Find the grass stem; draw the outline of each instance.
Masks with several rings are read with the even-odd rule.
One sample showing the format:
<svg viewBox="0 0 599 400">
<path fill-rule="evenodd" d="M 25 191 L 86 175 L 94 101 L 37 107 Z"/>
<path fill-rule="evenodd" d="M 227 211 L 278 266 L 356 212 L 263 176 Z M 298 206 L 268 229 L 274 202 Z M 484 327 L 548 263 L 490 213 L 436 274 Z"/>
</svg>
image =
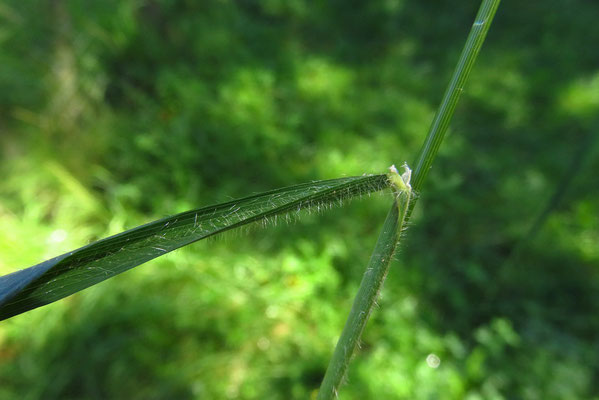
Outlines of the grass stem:
<svg viewBox="0 0 599 400">
<path fill-rule="evenodd" d="M 417 199 L 410 190 L 406 197 L 399 196 L 389 212 L 356 296 L 348 318 L 326 372 L 317 397 L 320 400 L 331 399 L 336 397 L 364 329 L 384 283 L 389 267 L 389 262 L 399 240 L 402 229 L 409 219 Z M 467 79 L 477 57 L 501 0 L 483 0 L 455 69 L 416 161 L 413 180 L 411 184 L 414 191 L 419 193 L 444 137 Z"/>
</svg>

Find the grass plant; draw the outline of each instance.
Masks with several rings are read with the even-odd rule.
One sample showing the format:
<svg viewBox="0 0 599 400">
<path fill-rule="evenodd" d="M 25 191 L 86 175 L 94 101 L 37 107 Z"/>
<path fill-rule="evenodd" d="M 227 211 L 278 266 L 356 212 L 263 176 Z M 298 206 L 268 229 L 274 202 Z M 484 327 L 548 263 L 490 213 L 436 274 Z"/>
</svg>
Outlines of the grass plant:
<svg viewBox="0 0 599 400">
<path fill-rule="evenodd" d="M 468 79 L 499 4 L 499 0 L 483 0 L 475 19 L 452 76 L 433 119 L 426 137 L 419 153 L 410 164 L 412 171 L 406 166 L 403 172 L 393 169 L 387 174 L 344 177 L 344 178 L 322 180 L 272 190 L 267 192 L 192 210 L 157 220 L 124 232 L 111 236 L 17 272 L 0 277 L 0 320 L 7 319 L 64 298 L 146 262 L 205 238 L 209 238 L 251 224 L 270 225 L 281 219 L 297 219 L 303 212 L 319 211 L 343 204 L 352 199 L 376 192 L 387 190 L 394 198 L 369 261 L 342 332 L 335 348 L 318 394 L 319 399 L 331 399 L 339 394 L 350 369 L 350 363 L 360 347 L 361 338 L 370 316 L 372 316 L 389 271 L 390 261 L 392 260 L 418 199 L 426 198 L 429 194 L 425 186 L 426 178 L 436 159 L 437 155 L 450 125 L 460 97 L 463 92 Z M 174 94 L 168 92 L 173 89 L 168 85 L 173 84 L 173 87 L 180 88 L 169 80 L 180 75 L 164 73 L 161 75 L 162 85 L 160 89 L 163 96 L 167 97 L 172 95 L 173 98 L 179 99 L 181 97 L 186 100 L 176 100 L 186 104 L 192 104 L 186 112 L 190 115 L 177 116 L 194 127 L 198 125 L 198 121 L 204 124 L 208 132 L 212 128 L 216 132 L 213 139 L 206 139 L 206 143 L 199 142 L 203 152 L 205 148 L 220 154 L 229 154 L 238 145 L 237 143 L 219 142 L 220 133 L 222 131 L 216 129 L 215 126 L 222 129 L 241 129 L 239 137 L 248 138 L 248 143 L 260 143 L 281 140 L 279 149 L 285 145 L 294 146 L 292 139 L 287 140 L 277 134 L 281 125 L 291 131 L 292 128 L 303 132 L 304 126 L 293 121 L 319 121 L 322 125 L 318 129 L 335 131 L 336 125 L 329 120 L 331 114 L 334 116 L 338 114 L 343 116 L 344 119 L 348 115 L 356 115 L 356 121 L 366 115 L 380 116 L 381 113 L 376 107 L 373 107 L 372 114 L 360 114 L 359 106 L 343 115 L 340 110 L 353 106 L 342 95 L 343 93 L 351 93 L 351 88 L 359 81 L 356 77 L 359 76 L 361 70 L 356 66 L 353 70 L 339 60 L 344 57 L 330 59 L 318 57 L 305 61 L 309 68 L 297 67 L 298 71 L 309 71 L 301 79 L 298 78 L 298 99 L 295 103 L 285 103 L 285 96 L 293 93 L 293 89 L 279 92 L 274 90 L 274 77 L 276 74 L 266 68 L 254 70 L 248 67 L 248 70 L 237 73 L 238 75 L 231 73 L 231 76 L 226 75 L 231 80 L 227 81 L 227 85 L 222 85 L 225 89 L 220 92 L 212 87 L 205 88 L 203 81 L 199 78 L 195 86 L 184 80 L 184 84 L 179 85 L 185 96 L 182 96 L 178 92 Z M 550 328 L 555 314 L 569 315 L 570 310 L 580 309 L 582 314 L 586 306 L 589 310 L 594 310 L 595 298 L 590 289 L 579 298 L 586 299 L 580 303 L 564 304 L 557 303 L 553 305 L 557 311 L 545 313 L 545 309 L 537 305 L 530 306 L 534 299 L 546 301 L 545 291 L 537 290 L 537 286 L 531 286 L 531 291 L 525 283 L 531 279 L 521 279 L 521 269 L 512 264 L 508 272 L 513 275 L 505 285 L 507 288 L 504 294 L 498 289 L 493 288 L 492 290 L 499 290 L 499 292 L 493 294 L 497 297 L 488 302 L 513 298 L 510 285 L 514 286 L 515 281 L 520 286 L 515 287 L 530 298 L 525 305 L 527 308 L 523 312 L 520 302 L 514 303 L 495 301 L 494 304 L 501 304 L 491 311 L 474 310 L 469 320 L 464 317 L 464 321 L 458 322 L 448 330 L 452 332 L 438 341 L 443 341 L 443 346 L 452 349 L 460 361 L 455 364 L 458 365 L 452 371 L 457 374 L 464 373 L 464 379 L 454 386 L 456 399 L 466 397 L 467 390 L 470 390 L 470 386 L 482 388 L 478 396 L 495 397 L 494 392 L 483 392 L 487 388 L 496 384 L 500 388 L 505 380 L 503 376 L 494 375 L 487 371 L 494 371 L 493 368 L 500 369 L 496 365 L 513 365 L 513 360 L 506 355 L 510 352 L 502 349 L 510 349 L 510 346 L 517 346 L 519 340 L 528 341 L 535 344 L 540 343 L 538 347 L 529 346 L 531 350 L 518 352 L 520 358 L 517 359 L 520 363 L 520 369 L 528 372 L 529 366 L 534 362 L 539 362 L 539 366 L 529 369 L 535 373 L 530 376 L 543 377 L 544 378 L 558 373 L 564 373 L 561 379 L 550 379 L 555 382 L 573 382 L 572 387 L 577 384 L 581 389 L 572 389 L 572 393 L 584 393 L 585 385 L 592 387 L 592 383 L 585 383 L 584 378 L 587 375 L 592 376 L 591 372 L 594 370 L 590 367 L 586 370 L 580 366 L 582 372 L 576 374 L 580 378 L 580 383 L 576 379 L 570 379 L 569 371 L 576 370 L 579 367 L 578 359 L 582 357 L 581 354 L 591 354 L 582 350 L 572 350 L 573 355 L 552 349 L 550 346 L 543 347 L 544 331 L 559 332 L 562 336 L 561 328 L 563 320 L 558 320 L 558 328 Z M 479 296 L 481 299 L 487 294 L 487 285 L 485 282 L 489 282 L 495 278 L 488 278 L 486 274 L 489 273 L 481 267 L 490 262 L 488 260 L 502 260 L 504 253 L 509 253 L 512 238 L 506 234 L 496 240 L 494 237 L 479 245 L 476 251 L 485 252 L 492 255 L 486 258 L 472 258 L 465 269 L 464 276 L 446 284 L 443 278 L 451 278 L 451 271 L 448 269 L 447 276 L 438 277 L 438 281 L 450 288 L 453 287 L 453 291 L 447 289 L 447 292 L 431 284 L 430 292 L 422 296 L 424 298 L 430 294 L 443 299 L 439 307 L 432 307 L 433 310 L 450 303 L 454 308 L 448 306 L 448 312 L 465 309 L 465 304 L 472 304 L 472 297 Z M 230 175 L 236 177 L 236 164 L 258 164 L 264 154 L 255 151 L 246 157 L 245 154 L 233 162 L 222 162 L 222 164 L 209 166 L 208 178 L 205 179 L 206 183 L 220 180 L 220 174 L 224 174 L 227 168 L 231 168 Z M 529 238 L 535 236 L 554 211 L 564 211 L 558 209 L 557 205 L 562 203 L 564 190 L 556 193 L 547 206 L 541 213 L 530 231 Z M 580 253 L 587 258 L 581 257 L 583 265 L 591 265 L 596 258 L 594 242 L 582 240 L 571 240 L 571 248 L 579 248 Z M 151 112 L 159 116 L 165 121 L 164 126 L 167 128 L 178 128 L 175 122 L 178 122 L 176 112 L 170 110 L 178 107 L 181 104 L 172 105 L 168 103 L 168 107 L 158 107 Z M 153 142 L 150 137 L 142 137 L 135 145 L 147 152 L 142 154 L 152 154 L 166 145 L 159 140 Z M 592 322 L 587 323 L 587 320 L 581 318 L 584 323 L 571 322 L 570 331 L 579 332 L 577 341 L 580 337 L 584 337 L 580 332 L 591 332 L 587 336 L 591 336 L 593 332 Z M 283 99 L 280 104 L 287 106 L 288 110 L 284 107 L 281 110 L 297 114 L 288 118 L 282 118 L 289 125 L 284 125 L 276 117 L 286 112 L 279 112 L 277 101 L 271 101 L 271 97 L 275 97 L 274 92 Z M 475 199 L 471 192 L 464 195 L 465 200 L 462 197 L 459 205 L 470 212 L 473 204 L 480 199 L 481 204 L 484 203 L 485 198 Z M 168 187 L 172 180 L 177 181 L 182 188 L 190 183 L 183 173 L 173 174 L 174 178 L 167 173 L 168 176 L 164 180 L 167 183 L 163 187 Z M 572 280 L 569 284 L 573 292 L 578 296 L 577 288 L 588 280 L 582 275 L 580 277 L 575 273 L 569 273 Z M 276 173 L 284 168 L 256 167 L 255 174 L 259 176 L 272 172 L 271 181 L 279 179 Z M 558 276 L 543 272 L 538 275 L 541 276 L 546 287 L 552 291 L 556 288 L 564 287 L 553 283 L 551 276 Z M 523 387 L 522 391 L 513 393 L 525 393 L 528 383 L 519 380 L 521 378 L 518 373 L 513 373 L 513 377 L 510 376 L 512 386 Z M 585 221 L 582 215 L 590 214 L 594 218 L 596 214 L 590 199 L 586 207 L 582 207 L 577 211 L 581 216 L 576 218 Z M 481 168 L 477 173 L 483 177 L 482 180 L 490 181 L 497 175 L 497 171 Z M 414 115 L 427 114 L 423 111 L 421 113 L 421 103 L 413 101 L 405 113 L 413 113 Z M 444 258 L 440 256 L 430 263 L 445 266 L 454 257 L 453 253 Z M 430 213 L 432 225 L 439 222 L 439 219 L 445 222 L 445 218 L 452 219 L 444 215 L 443 212 L 438 213 L 435 219 L 434 213 Z M 487 204 L 500 205 L 505 199 L 499 196 L 479 207 L 493 208 Z M 484 107 L 489 109 L 483 109 L 481 114 L 485 113 L 494 115 L 502 112 L 495 112 L 495 105 L 485 103 Z M 542 187 L 541 173 L 533 174 L 523 178 L 526 183 L 526 178 L 536 182 Z M 167 144 L 174 147 L 168 150 L 175 154 L 179 140 L 182 144 L 185 141 L 178 136 L 179 139 L 170 141 Z M 398 55 L 410 54 L 411 51 L 409 44 L 404 47 L 394 49 Z M 97 205 L 93 204 L 93 196 L 80 195 L 79 198 L 89 202 L 88 208 L 94 209 Z M 468 247 L 472 244 L 466 239 L 454 246 L 454 242 L 449 239 L 452 248 Z M 521 201 L 514 201 L 510 207 L 504 207 L 501 212 L 516 210 L 522 203 Z M 131 188 L 122 189 L 121 196 L 126 199 L 135 198 L 135 194 L 128 191 Z M 195 108 L 205 110 L 209 118 L 194 117 Z M 62 176 L 62 181 L 68 181 L 70 178 L 62 175 L 56 168 L 49 168 L 50 171 L 59 178 Z M 219 103 L 208 96 L 216 95 L 221 96 L 220 101 L 227 104 L 222 109 L 217 107 Z M 367 139 L 363 141 L 349 142 L 348 147 L 362 148 L 360 146 L 367 142 Z M 527 119 L 516 112 L 505 112 L 515 120 L 522 118 L 524 121 Z M 511 214 L 501 215 L 497 218 L 505 221 L 518 219 Z M 230 117 L 233 123 L 221 128 L 221 118 Z M 524 321 L 519 321 L 521 326 L 516 328 L 515 331 L 510 322 L 518 323 L 518 316 L 525 315 Z M 508 90 L 510 82 L 516 87 L 521 82 L 514 78 L 513 82 L 509 80 L 511 75 L 506 75 Z M 587 224 L 587 233 L 589 238 L 592 234 L 588 232 L 596 232 L 596 225 Z M 541 259 L 547 261 L 549 258 L 562 259 L 553 255 L 545 255 L 544 250 L 539 252 L 543 256 Z M 197 103 L 193 103 L 198 93 L 204 93 L 208 101 L 205 98 Z M 153 178 L 144 182 L 146 190 L 155 185 Z M 246 135 L 245 124 L 251 125 L 253 122 L 255 130 Z M 276 165 L 278 152 L 265 153 L 273 159 L 273 164 Z M 391 141 L 370 143 L 375 150 L 376 146 L 384 146 L 386 143 L 395 143 Z M 436 271 L 432 266 L 419 272 L 424 277 L 431 271 Z M 228 70 L 217 64 L 215 76 Z M 281 322 L 276 328 L 284 334 L 287 325 Z M 339 171 L 339 165 L 344 166 L 343 163 L 348 161 L 340 157 L 340 160 L 335 166 L 335 171 Z M 426 244 L 415 251 L 422 253 L 427 251 L 426 239 L 422 241 Z M 213 44 L 211 42 L 209 48 L 216 49 L 226 47 L 217 43 Z M 148 207 L 152 207 L 151 201 L 147 199 L 148 203 L 138 209 L 147 211 Z M 354 129 L 358 132 L 363 125 L 359 121 L 354 123 Z M 376 99 L 376 89 L 373 89 L 368 100 Z M 126 228 L 122 228 L 95 237 L 103 237 Z M 515 192 L 521 193 L 522 183 L 512 185 L 518 188 Z M 307 384 L 301 388 L 311 390 L 317 386 Z M 526 99 L 520 99 L 512 104 L 526 104 Z M 390 102 L 401 99 L 401 93 L 390 99 Z M 565 342 L 579 343 L 564 335 Z M 324 112 L 319 106 L 312 108 L 313 104 L 325 104 Z M 411 362 L 419 357 L 413 352 L 410 354 Z M 194 168 L 200 168 L 190 162 L 190 166 L 187 170 L 194 171 Z M 321 369 L 315 368 L 319 380 L 322 377 Z M 563 251 L 565 255 L 567 251 L 556 245 L 554 251 Z M 522 340 L 515 336 L 521 332 L 527 332 L 529 336 L 522 334 Z M 335 145 L 338 143 L 336 136 L 328 141 Z M 189 156 L 181 156 L 182 159 L 194 159 L 195 154 Z M 445 232 L 445 236 L 453 240 L 453 233 Z M 404 161 L 403 159 L 387 160 L 390 165 L 393 162 Z M 262 54 L 261 52 L 270 50 L 260 47 L 256 53 Z M 505 160 L 500 160 L 498 156 L 496 164 L 501 164 L 501 169 Z M 565 175 L 568 183 L 572 184 L 573 180 L 569 180 L 570 172 Z M 180 132 L 172 129 L 184 139 L 183 128 Z M 526 25 L 518 23 L 518 29 L 526 29 Z M 126 124 L 122 128 L 126 132 L 132 127 Z M 77 187 L 73 189 L 73 185 L 64 185 L 77 193 Z M 131 91 L 139 90 L 136 85 L 130 85 Z M 421 392 L 418 398 L 431 398 Z M 206 369 L 214 369 L 210 361 L 205 361 L 209 366 Z M 327 77 L 333 74 L 337 79 L 327 80 Z M 473 185 L 465 189 L 474 191 L 477 189 Z M 177 208 L 177 210 L 184 210 L 195 206 L 188 205 L 185 208 Z M 557 41 L 556 37 L 550 37 L 547 42 Z M 473 231 L 481 224 L 472 223 Z M 402 353 L 402 346 L 392 349 Z M 580 347 L 572 347 L 573 349 L 591 348 L 580 345 Z M 203 24 L 189 23 L 189 26 L 201 26 Z M 492 125 L 484 126 L 482 129 L 493 129 Z M 226 270 L 226 261 L 223 261 L 222 271 Z M 578 168 L 575 162 L 571 170 L 576 171 Z M 311 375 L 303 371 L 297 376 Z M 356 33 L 356 38 L 364 36 L 361 32 Z M 360 159 L 359 156 L 353 157 L 359 165 Z M 510 189 L 506 178 L 505 191 Z M 530 395 L 529 398 L 539 398 L 544 396 Z M 198 64 L 209 65 L 209 62 L 201 61 Z M 471 113 L 476 121 L 476 109 Z M 175 121 L 172 125 L 167 125 L 171 118 Z M 547 365 L 556 366 L 555 369 L 547 369 Z M 565 397 L 576 398 L 576 395 L 563 395 Z M 348 149 L 340 147 L 338 151 L 343 152 Z M 445 301 L 449 292 L 453 297 Z M 304 19 L 298 17 L 298 21 L 304 24 Z M 280 50 L 278 47 L 273 47 L 274 53 Z M 220 348 L 220 342 L 214 345 L 214 348 Z M 537 319 L 528 317 L 529 315 L 537 315 Z M 257 126 L 256 121 L 264 124 L 264 126 Z M 306 110 L 316 110 L 313 115 Z M 418 132 L 423 132 L 427 128 L 424 126 Z M 220 332 L 214 334 L 215 337 L 222 336 Z M 331 156 L 331 163 L 338 158 Z M 296 165 L 304 164 L 303 158 Z M 35 199 L 35 192 L 28 199 Z M 521 199 L 522 196 L 513 196 L 514 199 Z M 293 287 L 285 289 L 293 293 Z M 187 387 L 187 382 L 181 383 L 181 386 Z M 371 77 L 364 80 L 377 81 Z M 380 120 L 387 121 L 384 114 Z M 568 366 L 559 370 L 561 364 Z M 266 35 L 266 30 L 260 32 L 261 35 Z M 275 299 L 263 302 L 270 304 Z M 233 130 L 232 137 L 239 132 Z M 292 287 L 294 280 L 288 279 Z M 214 286 L 222 285 L 219 280 Z M 260 283 L 266 282 L 268 278 L 264 278 Z M 110 318 L 107 318 L 107 325 L 110 325 Z M 264 367 L 263 370 L 270 371 L 269 367 Z M 544 142 L 550 143 L 549 139 L 543 139 Z M 494 79 L 492 74 L 486 79 Z M 388 86 L 389 81 L 381 81 Z M 115 107 L 125 107 L 119 103 Z M 230 116 L 227 111 L 230 108 L 232 110 Z M 286 177 L 282 181 L 292 181 Z M 255 43 L 262 43 L 260 40 L 254 40 Z M 119 97 L 121 94 L 117 93 L 112 95 Z M 393 75 L 394 73 L 385 72 L 387 75 Z M 269 135 L 261 136 L 264 131 Z M 102 211 L 106 214 L 109 207 Z M 190 204 L 196 204 L 193 198 Z M 567 240 L 561 240 L 563 243 L 569 243 Z M 192 258 L 193 256 L 188 254 L 185 257 Z M 264 339 L 260 343 L 266 346 Z M 553 157 L 550 164 L 555 164 Z M 561 261 L 556 263 L 561 268 Z M 508 59 L 506 69 L 510 66 Z M 296 47 L 286 46 L 293 50 Z M 149 157 L 152 163 L 155 158 Z M 106 172 L 109 181 L 111 176 Z M 580 24 L 581 26 L 588 26 L 589 24 Z M 390 61 L 385 65 L 393 65 Z M 132 227 L 140 223 L 130 224 Z M 462 329 L 461 323 L 467 327 Z M 182 193 L 177 192 L 176 198 Z M 363 44 L 363 49 L 369 48 Z M 352 57 L 346 57 L 345 62 Z M 431 117 L 427 115 L 426 122 Z M 490 121 L 495 121 L 487 115 Z M 492 221 L 492 215 L 487 216 Z M 521 247 L 516 247 L 516 250 L 521 250 Z M 522 326 L 528 327 L 528 332 Z M 412 336 L 417 336 L 417 333 L 412 333 Z M 322 362 L 319 368 L 326 364 Z M 280 378 L 276 377 L 272 379 L 274 381 Z M 331 290 L 336 297 L 338 294 Z M 144 65 L 143 60 L 138 63 Z M 529 93 L 522 89 L 522 93 Z M 307 143 L 314 138 L 307 139 Z M 539 189 L 539 196 L 543 195 Z M 457 256 L 455 263 L 459 263 Z M 562 300 L 568 296 L 561 296 Z M 226 328 L 233 332 L 233 328 Z M 147 168 L 147 165 L 138 168 Z M 359 169 L 356 175 L 362 172 Z M 559 184 L 562 189 L 565 185 Z M 451 222 L 445 225 L 452 226 Z M 312 356 L 305 358 L 315 359 Z M 287 385 L 284 381 L 281 386 Z M 560 104 L 559 102 L 546 102 Z M 553 392 L 560 393 L 558 389 Z M 405 156 L 398 150 L 402 157 Z M 198 280 L 203 280 L 201 275 Z M 259 310 L 254 315 L 259 315 Z M 268 25 L 272 19 L 268 19 Z M 236 61 L 230 61 L 234 65 Z M 252 78 L 255 74 L 258 78 Z M 533 114 L 535 118 L 540 116 Z M 189 121 L 183 119 L 189 117 Z M 553 176 L 548 172 L 547 176 Z M 586 186 L 594 186 L 588 183 Z M 434 317 L 428 317 L 433 321 Z M 327 337 L 333 337 L 330 333 Z M 538 360 L 546 360 L 544 363 Z M 485 380 L 488 374 L 489 380 Z M 220 36 L 209 36 L 213 38 Z M 305 125 L 311 127 L 310 123 Z M 129 314 L 134 316 L 135 312 Z M 223 315 L 217 314 L 219 318 Z M 272 16 L 268 17 L 277 20 Z M 202 52 L 209 54 L 209 51 Z M 490 163 L 486 158 L 485 162 Z M 517 179 L 511 176 L 510 179 Z M 6 265 L 13 265 L 7 262 Z M 249 349 L 251 346 L 244 346 Z M 426 50 L 422 53 L 426 55 Z M 44 213 L 38 212 L 42 216 Z M 182 333 L 187 334 L 187 330 Z M 124 55 L 127 51 L 123 50 Z M 591 66 L 594 68 L 596 63 Z M 299 382 L 300 378 L 295 379 Z M 531 96 L 538 93 L 532 93 Z M 120 182 L 121 179 L 115 179 Z M 126 206 L 123 209 L 128 210 Z M 445 262 L 436 262 L 440 260 Z M 345 132 L 343 129 L 338 130 Z"/>
</svg>

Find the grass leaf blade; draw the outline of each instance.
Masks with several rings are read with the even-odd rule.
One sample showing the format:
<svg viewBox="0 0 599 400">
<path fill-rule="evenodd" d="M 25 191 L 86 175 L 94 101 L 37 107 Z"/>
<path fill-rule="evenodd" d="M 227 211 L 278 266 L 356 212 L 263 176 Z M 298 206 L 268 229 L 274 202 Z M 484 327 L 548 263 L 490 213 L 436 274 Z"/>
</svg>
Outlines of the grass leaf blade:
<svg viewBox="0 0 599 400">
<path fill-rule="evenodd" d="M 387 175 L 365 175 L 306 183 L 275 190 L 216 205 L 189 211 L 155 221 L 93 243 L 26 269 L 0 277 L 0 321 L 65 297 L 190 243 L 254 222 L 265 222 L 271 217 L 300 211 L 306 209 L 339 203 L 357 196 L 381 190 L 389 186 Z"/>
</svg>

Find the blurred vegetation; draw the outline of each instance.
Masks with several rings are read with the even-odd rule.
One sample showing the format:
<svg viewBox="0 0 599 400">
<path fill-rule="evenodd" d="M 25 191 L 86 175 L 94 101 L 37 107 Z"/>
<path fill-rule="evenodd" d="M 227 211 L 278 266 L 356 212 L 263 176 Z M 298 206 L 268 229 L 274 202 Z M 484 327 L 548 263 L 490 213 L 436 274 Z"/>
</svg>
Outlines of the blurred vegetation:
<svg viewBox="0 0 599 400">
<path fill-rule="evenodd" d="M 401 0 L 358 2 L 289 0 L 231 1 L 138 0 L 134 1 L 60 1 L 9 0 L 0 4 L 0 273 L 5 274 L 148 221 L 188 209 L 302 181 L 383 172 L 391 164 L 414 159 L 470 27 L 478 2 L 421 2 Z M 599 126 L 599 3 L 573 0 L 565 2 L 506 2 L 502 4 L 443 147 L 419 201 L 412 227 L 391 271 L 378 309 L 366 330 L 360 355 L 354 362 L 340 398 L 445 399 L 599 399 L 599 145 L 596 140 Z M 375 195 L 321 215 L 307 215 L 295 223 L 192 245 L 61 301 L 0 323 L 0 399 L 189 399 L 193 398 L 298 399 L 315 395 L 391 199 Z M 427 366 L 429 353 L 440 357 L 438 369 Z"/>
</svg>

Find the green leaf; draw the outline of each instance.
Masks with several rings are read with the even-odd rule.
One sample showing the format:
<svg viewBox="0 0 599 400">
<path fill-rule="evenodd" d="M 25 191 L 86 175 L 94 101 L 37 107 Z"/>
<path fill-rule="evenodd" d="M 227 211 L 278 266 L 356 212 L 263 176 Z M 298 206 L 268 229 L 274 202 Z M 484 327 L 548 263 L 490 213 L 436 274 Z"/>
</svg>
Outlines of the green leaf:
<svg viewBox="0 0 599 400">
<path fill-rule="evenodd" d="M 155 221 L 104 239 L 23 270 L 0 277 L 0 321 L 13 316 L 58 300 L 190 243 L 254 222 L 266 223 L 282 214 L 297 213 L 305 209 L 328 207 L 352 198 L 384 189 L 390 185 L 386 175 L 367 175 L 306 183 L 279 189 L 220 204 L 189 211 Z"/>
</svg>

